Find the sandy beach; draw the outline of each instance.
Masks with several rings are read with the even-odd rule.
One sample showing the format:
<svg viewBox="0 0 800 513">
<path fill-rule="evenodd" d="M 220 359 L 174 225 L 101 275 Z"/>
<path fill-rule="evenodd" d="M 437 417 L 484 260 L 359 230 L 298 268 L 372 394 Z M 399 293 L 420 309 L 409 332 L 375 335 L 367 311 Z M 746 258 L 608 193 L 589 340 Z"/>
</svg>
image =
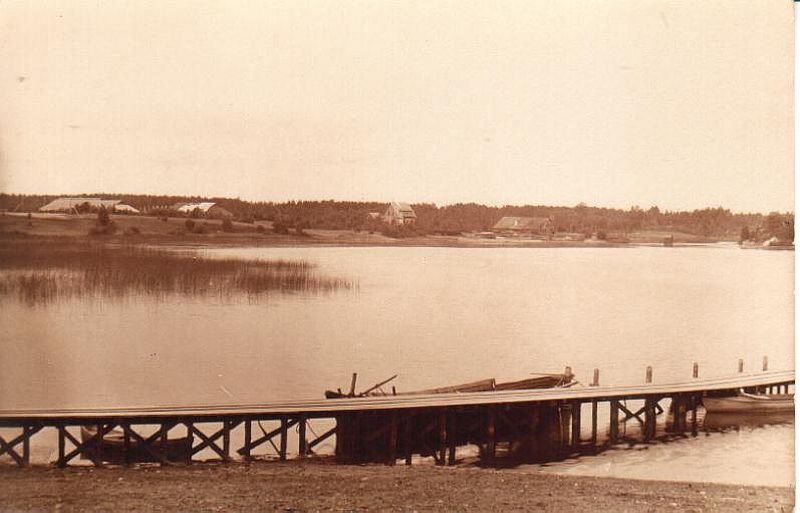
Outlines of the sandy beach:
<svg viewBox="0 0 800 513">
<path fill-rule="evenodd" d="M 42 467 L 21 470 L 8 466 L 0 467 L 0 511 L 131 511 L 448 511 L 609 511 L 754 512 L 793 511 L 794 488 L 746 487 L 732 485 L 578 477 L 480 468 L 417 466 L 339 466 L 323 462 L 255 463 L 248 464 L 204 464 L 185 467 L 163 468 L 151 466 L 132 469 L 114 468 L 72 468 L 64 470 Z"/>
</svg>

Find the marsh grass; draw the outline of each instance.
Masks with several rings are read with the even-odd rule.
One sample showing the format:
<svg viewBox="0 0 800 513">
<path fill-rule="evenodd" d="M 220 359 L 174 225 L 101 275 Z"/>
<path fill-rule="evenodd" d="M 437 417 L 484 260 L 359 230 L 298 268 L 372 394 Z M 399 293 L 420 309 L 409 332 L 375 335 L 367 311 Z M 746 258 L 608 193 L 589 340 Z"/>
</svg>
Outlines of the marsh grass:
<svg viewBox="0 0 800 513">
<path fill-rule="evenodd" d="M 16 296 L 29 303 L 44 302 L 61 297 L 83 295 L 122 296 L 140 294 L 165 296 L 170 294 L 227 296 L 235 294 L 258 296 L 273 293 L 291 293 L 298 292 L 321 293 L 353 288 L 351 281 L 318 275 L 311 263 L 301 260 L 260 260 L 218 259 L 131 245 L 109 245 L 104 243 L 5 239 L 0 242 L 0 296 Z"/>
</svg>

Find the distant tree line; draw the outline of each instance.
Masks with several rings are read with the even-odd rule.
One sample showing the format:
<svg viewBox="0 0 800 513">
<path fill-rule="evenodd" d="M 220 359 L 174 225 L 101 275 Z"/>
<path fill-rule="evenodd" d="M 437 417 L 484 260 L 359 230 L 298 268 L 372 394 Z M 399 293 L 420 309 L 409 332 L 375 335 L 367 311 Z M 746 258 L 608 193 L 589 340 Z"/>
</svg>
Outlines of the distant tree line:
<svg viewBox="0 0 800 513">
<path fill-rule="evenodd" d="M 720 207 L 686 211 L 662 211 L 656 206 L 646 209 L 635 206 L 627 210 L 587 206 L 582 203 L 572 207 L 537 206 L 532 205 L 495 207 L 472 203 L 462 203 L 440 207 L 431 203 L 412 204 L 417 216 L 414 226 L 388 227 L 380 218 L 369 214 L 383 214 L 388 204 L 379 202 L 321 201 L 255 202 L 232 198 L 189 196 L 114 194 L 92 193 L 76 197 L 97 197 L 118 199 L 150 215 L 177 215 L 170 207 L 177 203 L 211 201 L 230 211 L 239 222 L 271 221 L 278 231 L 313 229 L 364 230 L 386 233 L 393 236 L 404 236 L 420 234 L 450 234 L 490 230 L 499 219 L 505 216 L 544 217 L 553 219 L 556 231 L 591 235 L 599 233 L 628 233 L 641 230 L 675 231 L 711 238 L 765 240 L 774 236 L 783 241 L 794 241 L 794 213 L 735 213 Z M 6 211 L 31 212 L 61 196 L 49 195 L 29 195 L 0 193 L 0 209 Z"/>
</svg>

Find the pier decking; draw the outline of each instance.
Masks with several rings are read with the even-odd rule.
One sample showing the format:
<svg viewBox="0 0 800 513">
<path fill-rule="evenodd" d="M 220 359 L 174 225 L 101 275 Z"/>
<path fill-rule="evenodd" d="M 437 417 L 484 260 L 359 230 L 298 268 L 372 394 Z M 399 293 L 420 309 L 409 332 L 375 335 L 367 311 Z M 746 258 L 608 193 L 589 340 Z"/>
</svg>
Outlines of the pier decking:
<svg viewBox="0 0 800 513">
<path fill-rule="evenodd" d="M 461 393 L 359 397 L 237 405 L 171 406 L 0 411 L 0 427 L 20 429 L 20 434 L 8 440 L 0 436 L 0 456 L 8 455 L 22 468 L 30 463 L 30 447 L 35 435 L 50 427 L 58 431 L 58 465 L 63 467 L 79 456 L 102 466 L 103 437 L 121 428 L 120 452 L 123 463 L 132 463 L 144 453 L 148 460 L 169 464 L 178 462 L 191 463 L 194 455 L 209 448 L 223 461 L 232 460 L 231 432 L 243 429 L 242 445 L 235 451 L 247 461 L 255 448 L 270 443 L 281 460 L 288 459 L 289 429 L 298 430 L 297 455 L 305 458 L 313 448 L 336 434 L 336 459 L 341 462 L 383 462 L 393 465 L 399 458 L 410 464 L 413 455 L 432 456 L 438 464 L 455 463 L 457 446 L 472 444 L 479 446 L 481 456 L 488 464 L 495 460 L 498 443 L 508 444 L 509 452 L 525 460 L 542 460 L 620 443 L 620 425 L 633 420 L 641 426 L 640 437 L 646 441 L 655 438 L 658 414 L 664 411 L 659 401 L 671 399 L 672 422 L 667 428 L 674 433 L 697 432 L 697 408 L 704 395 L 734 392 L 739 389 L 788 391 L 795 380 L 794 371 L 766 371 L 750 374 L 740 373 L 726 378 L 704 379 L 694 378 L 686 382 L 629 386 L 602 386 Z M 181 437 L 189 437 L 188 453 L 180 458 L 169 450 L 170 432 L 183 427 Z M 598 405 L 608 403 L 608 439 L 598 440 Z M 309 421 L 321 418 L 336 424 L 312 439 L 308 439 Z M 582 439 L 581 412 L 583 404 L 591 404 L 591 437 L 587 440 Z M 259 424 L 263 434 L 253 437 L 254 422 L 276 422 L 274 429 L 267 431 Z M 94 426 L 88 437 L 74 434 L 82 426 Z M 158 426 L 154 433 L 141 435 L 141 426 Z M 641 408 L 629 408 L 626 401 L 643 401 Z M 197 427 L 215 425 L 213 435 Z"/>
</svg>

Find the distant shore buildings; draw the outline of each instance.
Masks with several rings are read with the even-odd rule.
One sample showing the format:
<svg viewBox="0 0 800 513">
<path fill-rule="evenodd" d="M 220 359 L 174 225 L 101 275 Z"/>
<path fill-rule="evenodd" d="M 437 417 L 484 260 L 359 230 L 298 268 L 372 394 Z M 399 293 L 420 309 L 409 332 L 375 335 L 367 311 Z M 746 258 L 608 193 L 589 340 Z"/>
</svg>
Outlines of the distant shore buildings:
<svg viewBox="0 0 800 513">
<path fill-rule="evenodd" d="M 398 225 L 408 225 L 416 223 L 417 216 L 414 210 L 408 203 L 392 202 L 389 205 L 383 216 L 384 223 Z"/>
<path fill-rule="evenodd" d="M 58 198 L 39 208 L 39 211 L 53 213 L 80 213 L 96 211 L 102 208 L 111 211 L 125 213 L 139 213 L 139 210 L 132 206 L 122 203 L 121 200 L 115 199 L 87 198 L 83 197 L 75 198 L 64 197 Z"/>
<path fill-rule="evenodd" d="M 555 234 L 555 225 L 552 218 L 544 217 L 521 217 L 507 216 L 502 218 L 493 226 L 492 231 L 498 234 L 510 236 L 532 236 L 537 235 L 550 237 Z"/>
<path fill-rule="evenodd" d="M 232 213 L 220 206 L 214 202 L 200 202 L 196 203 L 177 203 L 172 206 L 172 210 L 192 216 L 220 219 L 230 219 L 234 217 Z"/>
</svg>

